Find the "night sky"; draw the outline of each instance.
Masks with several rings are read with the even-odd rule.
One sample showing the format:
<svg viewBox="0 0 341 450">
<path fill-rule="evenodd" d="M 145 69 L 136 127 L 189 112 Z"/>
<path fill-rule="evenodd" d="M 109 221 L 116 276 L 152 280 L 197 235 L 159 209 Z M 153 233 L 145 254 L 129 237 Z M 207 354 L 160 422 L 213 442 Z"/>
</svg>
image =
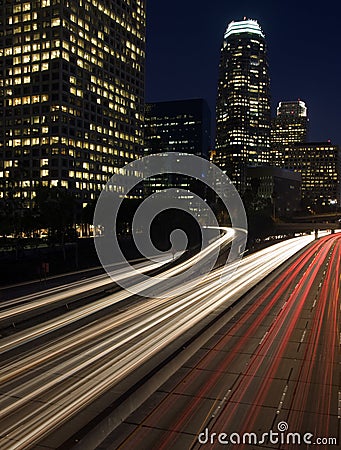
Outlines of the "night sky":
<svg viewBox="0 0 341 450">
<path fill-rule="evenodd" d="M 331 139 L 332 143 L 341 144 L 341 33 L 339 4 L 336 0 L 324 2 L 294 1 L 280 1 L 178 0 L 147 0 L 147 54 L 146 77 L 146 101 L 159 101 L 189 98 L 204 98 L 208 101 L 213 117 L 214 115 L 220 49 L 224 31 L 231 20 L 242 20 L 244 16 L 251 19 L 255 19 L 260 23 L 266 38 L 271 81 L 272 111 L 273 116 L 277 102 L 301 99 L 306 102 L 310 123 L 309 141 L 323 141 Z"/>
</svg>

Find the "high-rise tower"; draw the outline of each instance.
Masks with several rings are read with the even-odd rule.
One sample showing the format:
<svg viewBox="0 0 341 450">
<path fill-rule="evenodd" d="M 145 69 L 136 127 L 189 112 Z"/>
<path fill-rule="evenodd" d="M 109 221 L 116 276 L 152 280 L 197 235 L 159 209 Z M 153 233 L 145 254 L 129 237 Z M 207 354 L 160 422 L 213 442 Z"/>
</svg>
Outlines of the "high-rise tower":
<svg viewBox="0 0 341 450">
<path fill-rule="evenodd" d="M 145 154 L 174 152 L 194 154 L 203 158 L 208 159 L 208 155 L 210 146 L 210 135 L 211 115 L 207 102 L 203 99 L 183 99 L 185 100 L 166 101 L 146 104 L 145 115 Z M 160 191 L 168 187 L 175 187 L 185 189 L 189 189 L 191 184 L 189 178 L 183 175 L 168 173 L 169 174 L 157 175 L 149 179 L 145 184 L 147 192 Z"/>
<path fill-rule="evenodd" d="M 190 153 L 208 159 L 208 154 L 210 146 L 210 126 L 211 114 L 207 102 L 203 99 L 187 99 L 183 100 L 167 101 L 146 104 L 145 117 L 145 154 L 149 154 L 163 152 L 177 152 Z"/>
<path fill-rule="evenodd" d="M 42 0 L 7 2 L 0 0 L 0 177 L 4 182 L 0 183 L 0 201 L 6 197 L 10 188 L 11 195 L 22 199 L 29 206 L 34 199 L 37 186 L 49 187 L 58 186 L 73 192 L 83 203 L 96 198 L 113 172 L 137 157 L 142 149 L 144 93 L 145 29 L 145 0 L 80 0 Z"/>
<path fill-rule="evenodd" d="M 268 162 L 270 146 L 270 129 L 271 125 L 270 108 L 270 84 L 266 54 L 266 44 L 264 35 L 257 21 L 244 19 L 243 21 L 231 22 L 228 26 L 224 36 L 220 59 L 218 93 L 216 111 L 217 116 L 216 137 L 216 155 L 214 161 L 231 179 L 241 194 L 246 190 L 246 166 L 255 166 Z"/>
<path fill-rule="evenodd" d="M 285 166 L 284 155 L 284 148 L 292 144 L 306 142 L 307 138 L 308 126 L 307 107 L 303 101 L 298 100 L 296 101 L 290 101 L 280 102 L 277 108 L 277 113 L 272 122 L 271 135 L 271 145 L 270 160 L 273 165 Z"/>
</svg>

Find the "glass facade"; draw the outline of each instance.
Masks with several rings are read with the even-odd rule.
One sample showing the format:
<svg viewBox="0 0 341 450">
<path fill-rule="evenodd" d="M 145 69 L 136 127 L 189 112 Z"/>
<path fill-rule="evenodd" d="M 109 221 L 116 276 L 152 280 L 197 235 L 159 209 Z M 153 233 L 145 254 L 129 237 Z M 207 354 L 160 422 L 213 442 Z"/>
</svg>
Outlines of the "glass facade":
<svg viewBox="0 0 341 450">
<path fill-rule="evenodd" d="M 164 152 L 174 152 L 194 154 L 203 158 L 208 159 L 210 143 L 211 114 L 207 102 L 203 99 L 190 99 L 186 100 L 181 100 L 151 103 L 146 104 L 145 119 L 145 155 Z M 185 189 L 189 189 L 190 183 L 187 177 L 173 174 L 153 177 L 146 185 L 147 193 L 156 192 L 169 187 L 176 187 Z"/>
<path fill-rule="evenodd" d="M 202 99 L 191 99 L 187 100 L 181 100 L 151 103 L 146 104 L 145 121 L 145 154 L 172 151 L 194 154 L 207 159 L 210 145 L 210 124 L 211 114 L 207 102 Z"/>
<path fill-rule="evenodd" d="M 5 197 L 9 188 L 28 205 L 32 204 L 37 186 L 59 186 L 71 190 L 83 203 L 96 198 L 110 176 L 122 166 L 139 156 L 143 146 L 143 120 L 145 41 L 145 0 L 34 0 L 29 2 L 0 0 L 0 176 L 3 180 L 0 189 L 0 200 Z"/>
<path fill-rule="evenodd" d="M 264 35 L 256 20 L 244 20 L 239 22 L 231 22 L 225 33 L 222 46 L 219 70 L 219 79 L 216 112 L 216 137 L 214 162 L 229 176 L 241 194 L 246 190 L 247 178 L 246 170 L 247 166 L 260 165 L 269 162 L 271 116 L 270 115 L 270 84 L 266 51 L 266 44 Z"/>
</svg>

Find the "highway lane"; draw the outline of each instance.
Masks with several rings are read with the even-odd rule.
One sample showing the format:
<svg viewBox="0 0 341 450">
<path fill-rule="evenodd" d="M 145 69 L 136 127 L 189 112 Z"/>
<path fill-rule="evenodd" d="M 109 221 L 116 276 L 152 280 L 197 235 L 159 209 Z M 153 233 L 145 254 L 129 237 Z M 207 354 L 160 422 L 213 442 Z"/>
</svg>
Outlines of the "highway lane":
<svg viewBox="0 0 341 450">
<path fill-rule="evenodd" d="M 113 284 L 113 280 L 106 274 L 101 274 L 88 279 L 76 281 L 68 284 L 52 288 L 9 300 L 0 302 L 0 327 L 7 323 L 14 322 L 20 318 L 28 316 L 29 313 L 38 314 L 40 309 L 44 309 L 45 312 L 47 308 L 65 302 L 71 298 L 82 295 L 88 295 L 98 289 L 103 290 L 108 286 Z M 144 261 L 134 265 L 135 269 L 141 273 L 145 273 L 156 269 L 172 261 L 172 255 L 166 255 L 158 258 L 158 261 Z M 131 272 L 125 268 L 113 271 L 113 277 L 116 281 L 125 280 L 131 278 Z"/>
<path fill-rule="evenodd" d="M 102 298 L 87 305 L 80 307 L 76 310 L 62 315 L 38 325 L 1 340 L 0 345 L 0 354 L 8 351 L 40 337 L 81 320 L 93 314 L 110 307 L 127 299 L 132 295 L 130 291 L 123 290 Z M 59 294 L 59 293 L 47 291 L 45 297 L 38 293 L 37 296 L 29 296 L 30 302 L 21 306 L 22 299 L 18 299 L 18 305 L 0 312 L 0 321 L 4 323 L 13 321 L 23 315 L 36 312 L 36 308 L 43 308 L 50 304 L 69 301 L 68 299 L 83 292 L 88 292 L 100 286 L 102 281 L 104 287 L 109 282 L 108 278 L 100 276 L 91 281 L 82 282 L 80 289 L 73 284 Z M 115 272 L 115 276 L 117 280 L 130 277 L 133 281 L 135 278 L 135 284 L 132 284 L 134 291 L 142 291 L 148 287 L 161 285 L 161 289 L 163 289 L 164 283 L 168 281 L 169 288 L 172 284 L 171 278 L 182 272 L 187 271 L 203 259 L 213 253 L 216 249 L 229 244 L 235 236 L 234 230 L 225 228 L 221 237 L 214 241 L 203 251 L 199 254 L 194 256 L 170 269 L 163 271 L 160 275 L 145 281 L 139 281 L 138 276 L 132 277 L 128 271 Z M 144 262 L 134 267 L 138 272 L 143 273 L 147 270 L 154 269 L 168 262 L 169 258 L 166 254 L 163 258 L 158 257 L 156 263 Z M 188 286 L 188 290 L 197 284 L 197 278 L 193 277 Z M 237 262 L 230 267 L 237 267 L 239 262 Z M 175 254 L 176 259 L 179 254 Z"/>
<path fill-rule="evenodd" d="M 210 259 L 220 247 L 228 245 L 236 235 L 235 231 L 229 228 L 221 228 L 222 235 L 217 239 L 212 242 L 202 251 L 174 267 L 164 271 L 161 274 L 154 276 L 153 280 L 144 281 L 143 274 L 150 272 L 165 265 L 173 260 L 173 255 L 168 253 L 137 264 L 133 266 L 134 273 L 130 267 L 117 268 L 113 271 L 109 273 L 110 277 L 106 274 L 96 276 L 86 280 L 82 280 L 55 288 L 3 302 L 0 303 L 0 327 L 5 325 L 30 316 L 38 314 L 40 310 L 46 311 L 60 304 L 65 304 L 71 299 L 86 295 L 99 289 L 102 290 L 107 286 L 113 284 L 113 279 L 117 282 L 125 281 L 125 286 L 130 286 L 133 292 L 140 292 L 153 286 L 163 288 L 162 282 L 165 281 L 169 284 L 170 278 L 183 273 Z M 181 256 L 182 252 L 176 252 L 174 256 L 175 259 Z"/>
<path fill-rule="evenodd" d="M 250 300 L 249 305 L 186 364 L 139 409 L 126 420 L 98 449 L 189 449 L 205 447 L 198 442 L 199 433 L 209 429 L 207 448 L 220 448 L 217 438 L 219 433 L 232 434 L 257 433 L 260 441 L 262 433 L 277 432 L 277 425 L 284 420 L 289 425 L 289 432 L 312 433 L 313 441 L 319 438 L 339 438 L 340 400 L 340 323 L 339 319 L 340 303 L 340 279 L 341 235 L 325 237 L 314 243 L 286 270 L 277 278 L 277 282 L 265 287 L 261 294 Z M 272 448 L 291 449 L 308 448 L 297 444 L 272 445 L 265 439 L 262 444 L 237 446 L 243 448 Z M 331 443 L 313 447 L 326 449 L 339 448 Z M 231 443 L 224 448 L 236 448 Z M 202 435 L 203 442 L 207 435 Z"/>
<path fill-rule="evenodd" d="M 84 332 L 80 337 L 79 333 L 71 333 L 67 342 L 62 339 L 52 348 L 48 343 L 45 347 L 39 358 L 37 358 L 37 347 L 25 359 L 22 354 L 13 365 L 8 366 L 3 366 L 2 375 L 2 381 L 5 381 L 30 370 L 48 359 L 55 358 L 60 355 L 64 358 L 66 351 L 76 347 L 78 353 L 80 345 L 84 343 Z M 110 322 L 110 326 L 105 327 L 102 322 L 98 327 L 95 322 L 96 332 L 93 326 L 91 330 L 87 332 L 86 346 L 91 346 L 93 354 L 98 350 L 99 357 L 103 357 L 103 353 L 100 352 L 94 344 L 96 337 L 96 333 L 102 336 L 109 329 L 115 328 L 117 332 L 121 323 L 125 323 L 130 319 L 126 317 L 121 321 L 115 317 L 106 321 L 106 323 Z M 37 333 L 36 326 L 34 331 L 30 330 L 23 339 L 23 333 L 19 333 L 20 337 L 16 335 L 1 341 L 2 348 L 2 352 L 6 352 L 11 348 L 38 337 L 52 329 L 44 324 L 42 329 Z M 77 320 L 82 312 L 84 317 L 92 313 L 94 309 L 105 308 L 105 299 L 95 305 L 90 305 L 81 312 L 77 311 L 69 315 L 68 320 L 72 314 L 72 320 Z M 196 255 L 187 262 L 180 264 L 176 267 L 163 273 L 163 278 L 166 276 L 170 277 L 188 267 L 189 264 L 194 263 L 201 257 Z M 224 230 L 223 236 L 210 246 L 213 248 L 229 242 L 234 236 L 233 230 Z M 134 328 L 142 328 L 143 324 L 141 325 L 137 319 L 134 327 L 130 327 L 128 332 L 123 332 L 123 334 L 130 334 L 130 340 L 134 336 L 133 332 Z M 20 401 L 20 404 L 27 403 L 33 397 L 38 395 L 39 389 L 37 389 L 34 394 L 24 395 L 25 399 Z M 124 291 L 115 296 L 115 301 L 119 301 L 129 296 L 131 294 Z M 20 389 L 15 395 L 23 391 L 27 392 L 28 387 L 24 382 L 20 382 Z M 139 306 L 134 310 L 135 318 L 141 316 L 142 308 Z M 54 386 L 60 380 L 54 376 L 54 369 L 52 369 L 52 376 Z M 13 404 L 10 409 L 6 407 L 2 412 L 5 415 L 14 409 Z M 122 348 L 122 333 L 116 339 Z M 86 359 L 88 366 L 89 364 L 88 354 L 83 352 L 82 357 Z M 59 320 L 58 326 L 64 326 L 66 322 L 64 319 Z M 51 387 L 47 382 L 47 371 L 44 379 L 46 386 Z M 153 323 L 153 326 L 158 323 L 152 318 L 148 321 Z M 103 349 L 107 343 L 105 340 L 100 344 Z M 36 386 L 41 382 L 39 376 L 36 380 Z M 210 252 L 209 247 L 202 254 L 206 254 Z M 61 364 L 61 370 L 65 370 L 65 365 Z M 78 364 L 78 358 L 77 358 L 72 363 Z M 150 282 L 155 284 L 158 280 L 151 280 Z M 111 350 L 116 347 L 111 345 Z M 78 366 L 77 371 L 83 366 Z M 114 300 L 110 298 L 111 304 Z M 30 380 L 32 377 L 32 373 L 30 373 Z M 66 374 L 71 375 L 70 371 Z M 153 303 L 152 299 L 149 303 Z"/>
<path fill-rule="evenodd" d="M 237 276 L 222 283 L 223 269 L 215 270 L 193 290 L 186 294 L 177 295 L 177 288 L 171 289 L 167 299 L 150 299 L 135 307 L 111 317 L 105 318 L 64 336 L 55 342 L 41 344 L 37 342 L 34 349 L 8 359 L 2 368 L 0 407 L 1 448 L 31 448 L 46 435 L 76 414 L 144 362 L 221 305 L 227 305 L 277 267 L 313 240 L 310 236 L 283 242 L 244 259 L 237 270 Z"/>
<path fill-rule="evenodd" d="M 44 323 L 26 330 L 19 332 L 12 336 L 4 338 L 0 341 L 0 354 L 6 352 L 40 337 L 50 332 L 55 331 L 79 320 L 97 311 L 101 308 L 106 308 L 111 305 L 125 299 L 130 295 L 125 290 L 97 301 L 71 312 L 64 314 L 60 317 L 50 320 Z M 257 281 L 260 279 L 280 264 L 305 245 L 311 241 L 311 237 L 305 237 L 299 240 L 294 239 L 288 242 L 277 244 L 276 248 L 278 253 L 277 259 L 271 261 L 267 261 L 268 255 L 275 252 L 273 247 L 265 249 L 260 252 L 245 258 L 240 265 L 240 273 L 243 274 L 245 268 L 246 274 L 244 274 L 238 285 L 245 290 L 249 288 L 248 272 L 253 272 L 253 278 L 250 282 Z M 161 310 L 165 307 L 165 301 L 149 300 L 136 306 L 133 311 L 130 310 L 115 317 L 115 321 L 110 318 L 95 325 L 91 328 L 92 332 L 88 332 L 88 327 L 83 327 L 83 331 L 77 331 L 77 340 L 81 340 L 84 333 L 92 339 L 98 334 L 104 333 L 107 329 L 107 326 L 115 327 L 119 326 L 121 318 L 123 323 L 127 322 L 128 318 L 132 319 L 140 318 L 143 311 L 146 313 L 152 308 L 154 308 L 158 305 Z M 201 296 L 218 288 L 229 291 L 231 286 L 224 287 L 222 283 L 221 276 L 226 272 L 225 268 L 215 271 L 205 280 L 205 284 Z M 19 364 L 28 367 L 28 362 L 30 354 Z M 46 353 L 54 354 L 52 349 L 48 343 Z M 171 298 L 176 296 L 176 289 L 168 295 Z M 197 299 L 197 291 L 191 297 Z M 217 298 L 221 297 L 224 303 L 225 298 L 218 294 Z M 259 275 L 256 270 L 260 270 Z M 63 345 L 68 345 L 65 341 Z M 59 345 L 62 349 L 63 344 Z M 35 347 L 34 352 L 38 350 Z M 282 254 L 283 247 L 285 250 Z"/>
</svg>

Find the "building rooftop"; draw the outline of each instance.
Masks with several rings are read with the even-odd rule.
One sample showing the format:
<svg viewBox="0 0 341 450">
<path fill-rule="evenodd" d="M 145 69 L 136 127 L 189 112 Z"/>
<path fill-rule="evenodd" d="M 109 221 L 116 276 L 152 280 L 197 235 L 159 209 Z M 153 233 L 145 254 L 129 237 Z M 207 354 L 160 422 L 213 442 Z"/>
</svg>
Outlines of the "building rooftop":
<svg viewBox="0 0 341 450">
<path fill-rule="evenodd" d="M 235 34 L 247 33 L 259 35 L 263 37 L 264 38 L 265 37 L 260 26 L 256 20 L 243 18 L 245 19 L 241 21 L 234 21 L 230 22 L 224 35 L 225 39 L 229 37 L 230 35 Z"/>
</svg>

